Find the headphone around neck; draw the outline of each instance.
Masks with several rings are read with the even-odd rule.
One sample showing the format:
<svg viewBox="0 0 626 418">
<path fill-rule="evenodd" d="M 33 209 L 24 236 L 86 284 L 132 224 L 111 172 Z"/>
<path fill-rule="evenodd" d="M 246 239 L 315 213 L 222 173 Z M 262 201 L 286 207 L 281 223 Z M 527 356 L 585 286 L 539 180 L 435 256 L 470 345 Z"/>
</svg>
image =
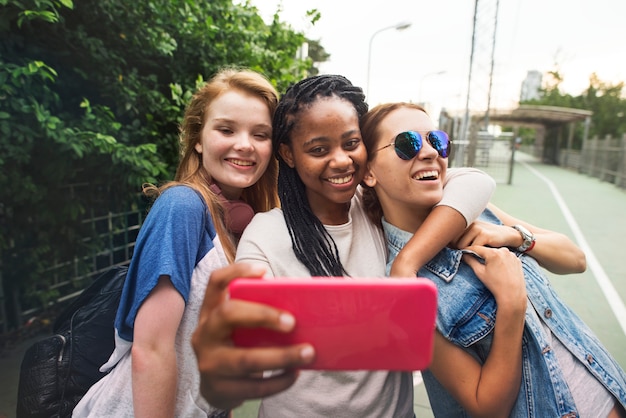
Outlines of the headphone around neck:
<svg viewBox="0 0 626 418">
<path fill-rule="evenodd" d="M 214 183 L 210 185 L 210 190 L 216 194 L 225 209 L 225 216 L 224 223 L 228 230 L 237 235 L 241 235 L 245 228 L 252 219 L 254 215 L 254 211 L 250 205 L 241 200 L 229 200 L 224 197 L 220 188 L 217 184 Z"/>
</svg>

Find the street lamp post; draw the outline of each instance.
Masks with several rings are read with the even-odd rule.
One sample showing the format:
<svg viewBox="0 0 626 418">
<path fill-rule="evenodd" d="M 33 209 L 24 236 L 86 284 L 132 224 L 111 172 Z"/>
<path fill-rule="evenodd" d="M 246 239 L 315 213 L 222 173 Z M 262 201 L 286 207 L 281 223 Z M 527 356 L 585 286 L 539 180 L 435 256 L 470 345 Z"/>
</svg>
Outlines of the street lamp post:
<svg viewBox="0 0 626 418">
<path fill-rule="evenodd" d="M 369 96 L 370 90 L 369 88 L 370 84 L 371 56 L 372 54 L 372 44 L 375 36 L 384 31 L 392 29 L 399 30 L 403 30 L 408 28 L 413 24 L 407 21 L 403 21 L 394 25 L 384 27 L 376 31 L 371 35 L 369 43 L 368 58 L 367 72 L 366 91 L 366 95 Z"/>
</svg>

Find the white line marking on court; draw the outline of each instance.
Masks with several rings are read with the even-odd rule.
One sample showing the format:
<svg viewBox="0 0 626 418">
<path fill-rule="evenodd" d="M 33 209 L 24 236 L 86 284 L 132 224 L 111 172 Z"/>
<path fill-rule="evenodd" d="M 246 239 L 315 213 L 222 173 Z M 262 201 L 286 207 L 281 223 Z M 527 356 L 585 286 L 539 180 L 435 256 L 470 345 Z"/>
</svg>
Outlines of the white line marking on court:
<svg viewBox="0 0 626 418">
<path fill-rule="evenodd" d="M 605 296 L 619 323 L 625 335 L 626 333 L 626 308 L 623 302 L 587 242 L 575 219 L 552 181 L 525 162 L 517 161 L 546 183 L 552 192 L 565 218 L 573 232 L 580 247 L 586 255 L 588 265 Z"/>
<path fill-rule="evenodd" d="M 414 372 L 413 375 L 413 386 L 415 387 L 423 383 L 423 380 L 420 372 Z"/>
</svg>

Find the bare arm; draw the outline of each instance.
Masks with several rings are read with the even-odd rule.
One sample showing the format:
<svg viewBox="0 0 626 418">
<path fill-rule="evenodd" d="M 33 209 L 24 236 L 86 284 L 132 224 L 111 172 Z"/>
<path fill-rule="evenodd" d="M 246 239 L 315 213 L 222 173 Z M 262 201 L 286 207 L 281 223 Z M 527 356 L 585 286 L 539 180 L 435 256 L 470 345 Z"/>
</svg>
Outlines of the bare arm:
<svg viewBox="0 0 626 418">
<path fill-rule="evenodd" d="M 132 379 L 133 401 L 135 416 L 140 417 L 170 417 L 174 416 L 178 372 L 175 345 L 176 334 L 181 321 L 185 306 L 182 296 L 176 290 L 167 276 L 162 276 L 155 287 L 139 309 L 135 323 L 134 339 L 132 347 Z"/>
<path fill-rule="evenodd" d="M 434 375 L 461 405 L 474 417 L 508 416 L 517 398 L 521 384 L 522 344 L 526 305 L 526 293 L 520 259 L 506 249 L 492 249 L 476 246 L 470 248 L 485 258 L 487 262 L 483 265 L 469 256 L 464 256 L 465 261 L 474 269 L 477 275 L 494 295 L 498 308 L 492 343 L 488 357 L 482 366 L 469 354 L 459 347 L 446 340 L 440 333 L 436 333 L 433 359 L 430 368 Z"/>
<path fill-rule="evenodd" d="M 432 211 L 411 239 L 398 254 L 391 267 L 390 276 L 401 277 L 414 277 L 422 266 L 436 255 L 443 248 L 461 235 L 469 223 L 473 222 L 482 212 L 487 205 L 495 188 L 495 181 L 484 172 L 471 168 L 449 169 L 445 180 L 442 201 Z"/>
<path fill-rule="evenodd" d="M 522 243 L 521 234 L 510 226 L 521 224 L 534 234 L 536 240 L 533 248 L 527 253 L 537 260 L 540 265 L 553 273 L 560 274 L 580 273 L 586 270 L 586 258 L 584 252 L 565 235 L 557 232 L 540 228 L 511 216 L 494 205 L 490 203 L 488 207 L 499 217 L 505 226 L 496 225 L 477 221 L 473 223 L 456 243 L 460 249 L 470 245 L 484 245 L 494 247 L 519 247 Z"/>
<path fill-rule="evenodd" d="M 415 277 L 418 270 L 438 253 L 443 248 L 465 230 L 466 226 L 466 221 L 462 214 L 456 210 L 448 206 L 436 206 L 413 236 L 404 247 L 397 255 L 391 267 L 390 276 L 395 277 Z"/>
<path fill-rule="evenodd" d="M 313 348 L 308 344 L 280 347 L 252 348 L 239 348 L 232 346 L 231 333 L 235 327 L 263 327 L 283 332 L 290 332 L 295 325 L 295 318 L 290 314 L 265 305 L 227 298 L 227 286 L 236 277 L 252 277 L 261 278 L 265 272 L 264 268 L 243 263 L 237 263 L 212 272 L 207 288 L 197 327 L 192 337 L 192 345 L 196 355 L 201 378 L 200 387 L 201 393 L 210 404 L 222 409 L 231 409 L 240 405 L 246 400 L 259 398 L 272 395 L 288 388 L 294 383 L 298 375 L 296 368 L 312 362 L 314 358 Z M 263 371 L 284 369 L 282 374 L 274 374 L 270 377 L 260 377 Z"/>
</svg>

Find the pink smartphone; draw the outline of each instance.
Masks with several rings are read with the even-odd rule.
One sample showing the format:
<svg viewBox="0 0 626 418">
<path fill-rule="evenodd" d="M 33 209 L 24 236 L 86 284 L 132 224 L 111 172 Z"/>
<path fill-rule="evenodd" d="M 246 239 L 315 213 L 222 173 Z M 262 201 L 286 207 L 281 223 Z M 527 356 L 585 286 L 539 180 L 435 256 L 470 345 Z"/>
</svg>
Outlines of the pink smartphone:
<svg viewBox="0 0 626 418">
<path fill-rule="evenodd" d="M 235 279 L 229 286 L 230 297 L 270 305 L 290 312 L 296 319 L 295 329 L 289 333 L 281 333 L 263 328 L 237 328 L 233 333 L 233 340 L 236 346 L 247 347 L 279 346 L 306 342 L 312 344 L 316 351 L 316 360 L 306 368 L 321 370 L 399 370 L 412 371 L 425 369 L 431 361 L 437 304 L 437 289 L 432 282 L 424 278 L 323 278 Z"/>
</svg>

